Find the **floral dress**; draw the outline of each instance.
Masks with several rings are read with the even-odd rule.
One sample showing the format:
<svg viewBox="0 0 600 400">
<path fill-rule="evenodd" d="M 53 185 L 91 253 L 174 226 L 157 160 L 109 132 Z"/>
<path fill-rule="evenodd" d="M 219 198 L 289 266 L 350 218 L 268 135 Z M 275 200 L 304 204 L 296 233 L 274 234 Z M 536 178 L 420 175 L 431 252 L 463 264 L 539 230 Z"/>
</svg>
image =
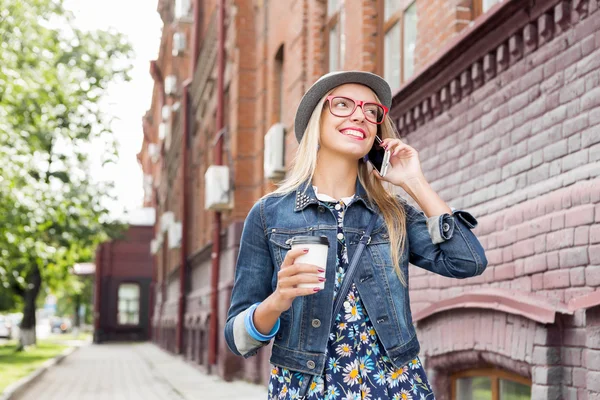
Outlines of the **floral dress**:
<svg viewBox="0 0 600 400">
<path fill-rule="evenodd" d="M 400 369 L 395 368 L 385 353 L 374 328 L 364 308 L 354 283 L 350 288 L 341 310 L 336 317 L 335 327 L 330 334 L 327 347 L 328 361 L 325 367 L 324 375 L 314 378 L 308 390 L 308 399 L 322 400 L 386 399 L 401 400 L 436 400 L 419 358 L 414 359 Z M 343 280 L 349 263 L 343 230 L 343 219 L 345 211 L 352 198 L 344 199 L 338 202 L 332 198 L 319 194 L 320 204 L 331 209 L 337 217 L 337 227 L 338 251 L 336 263 L 336 279 L 334 293 L 335 298 Z M 269 400 L 287 400 L 298 399 L 302 381 L 310 376 L 272 365 L 268 395 Z"/>
</svg>

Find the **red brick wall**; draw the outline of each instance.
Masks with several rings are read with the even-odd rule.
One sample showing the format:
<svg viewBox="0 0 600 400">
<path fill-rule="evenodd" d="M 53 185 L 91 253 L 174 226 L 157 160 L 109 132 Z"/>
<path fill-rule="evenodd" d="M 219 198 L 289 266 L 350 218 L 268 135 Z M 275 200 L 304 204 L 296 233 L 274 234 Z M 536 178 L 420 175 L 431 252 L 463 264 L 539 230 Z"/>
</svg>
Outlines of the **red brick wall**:
<svg viewBox="0 0 600 400">
<path fill-rule="evenodd" d="M 597 290 L 600 285 L 600 189 L 600 19 L 597 0 L 570 2 L 557 1 L 537 19 L 523 26 L 461 74 L 460 70 L 442 87 L 415 108 L 394 111 L 401 114 L 400 127 L 405 140 L 419 151 L 425 175 L 444 200 L 454 207 L 472 212 L 480 221 L 476 231 L 486 250 L 489 266 L 481 277 L 457 281 L 412 268 L 410 282 L 413 313 L 442 300 L 483 288 L 501 288 L 543 297 L 563 310 L 572 300 Z M 523 318 L 491 311 L 455 311 L 419 322 L 422 350 L 439 390 L 437 398 L 448 399 L 449 373 L 469 367 L 468 361 L 458 366 L 450 361 L 461 358 L 461 351 L 473 350 L 477 359 L 501 356 L 498 362 L 489 362 L 533 379 L 532 398 L 556 398 L 575 399 L 600 398 L 600 387 L 594 383 L 600 366 L 597 362 L 598 343 L 588 335 L 597 332 L 597 308 L 558 315 L 556 324 L 539 324 Z"/>
<path fill-rule="evenodd" d="M 459 282 L 414 270 L 411 285 L 415 289 L 430 288 L 435 300 L 483 285 L 517 288 L 538 293 L 566 303 L 574 296 L 591 291 L 598 285 L 597 229 L 600 194 L 598 187 L 600 103 L 600 39 L 598 18 L 589 17 L 509 66 L 478 89 L 462 97 L 458 103 L 408 134 L 406 141 L 419 150 L 425 174 L 433 186 L 450 205 L 471 211 L 479 218 L 478 233 L 485 247 L 490 264 L 484 276 Z M 416 309 L 429 305 L 431 301 L 424 300 L 413 303 Z M 496 67 L 500 70 L 507 67 L 497 63 Z"/>
<path fill-rule="evenodd" d="M 417 71 L 426 65 L 439 54 L 439 50 L 444 47 L 447 43 L 465 28 L 473 19 L 473 2 L 478 0 L 459 0 L 435 1 L 417 0 L 417 32 L 418 30 L 415 58 L 415 71 Z"/>
<path fill-rule="evenodd" d="M 413 126 L 406 139 L 420 151 L 424 169 L 435 189 L 454 207 L 471 210 L 481 221 L 477 231 L 488 253 L 490 268 L 482 277 L 456 282 L 415 269 L 410 272 L 414 313 L 435 302 L 471 290 L 487 286 L 516 289 L 564 302 L 595 289 L 600 283 L 598 252 L 600 233 L 595 227 L 600 219 L 596 181 L 576 182 L 597 176 L 598 148 L 596 131 L 600 118 L 598 107 L 598 25 L 597 0 L 574 1 L 568 4 L 578 9 L 563 20 L 559 11 L 541 19 L 480 60 L 471 74 L 463 73 L 435 94 L 436 104 L 431 103 L 428 113 L 409 114 L 417 120 L 402 119 L 403 126 Z M 274 186 L 263 179 L 263 136 L 275 121 L 287 126 L 286 157 L 288 166 L 298 148 L 293 131 L 294 112 L 304 92 L 326 70 L 326 0 L 229 0 L 227 4 L 226 81 L 226 127 L 224 160 L 231 168 L 234 189 L 234 210 L 223 213 L 224 250 L 221 255 L 220 324 L 224 320 L 235 262 L 241 223 L 253 203 Z M 190 240 L 192 284 L 187 317 L 200 320 L 208 304 L 213 212 L 204 211 L 204 173 L 213 160 L 213 139 L 216 132 L 216 62 L 208 66 L 212 79 L 203 93 L 193 93 L 195 117 L 190 158 L 192 185 Z M 417 0 L 418 30 L 416 60 L 416 74 L 440 55 L 439 51 L 459 35 L 472 18 L 472 0 L 427 1 Z M 379 60 L 378 0 L 346 0 L 345 4 L 347 41 L 344 67 L 381 72 Z M 581 332 L 591 330 L 581 310 L 572 317 L 560 317 L 571 334 L 563 359 L 577 360 L 578 348 L 581 355 L 580 365 L 560 366 L 576 390 L 582 379 L 593 379 L 595 372 L 585 364 L 584 355 L 592 351 L 590 344 L 581 345 Z M 266 351 L 257 359 L 239 362 L 223 357 L 226 348 L 220 343 L 221 374 L 233 373 L 251 380 L 268 379 L 254 370 L 268 365 Z M 536 351 L 529 341 L 516 358 L 505 338 L 505 346 L 488 358 L 517 371 L 532 364 Z M 424 354 L 440 356 L 431 360 L 432 366 L 440 365 L 449 348 L 467 351 L 471 342 L 463 337 L 462 345 L 437 343 L 426 328 L 435 319 L 422 321 Z M 202 2 L 202 49 L 216 45 L 215 24 L 216 0 Z M 518 317 L 481 313 L 478 318 L 526 332 L 538 332 L 540 325 Z M 286 108 L 281 121 L 277 108 L 275 57 L 282 44 L 284 49 L 283 103 Z M 180 203 L 178 181 L 171 189 L 160 187 L 165 200 L 158 215 L 165 209 L 177 210 Z M 179 68 L 170 58 L 167 38 L 161 46 L 161 66 L 166 74 Z M 546 370 L 532 369 L 538 395 L 551 386 L 540 377 Z M 474 344 L 478 351 L 491 351 L 501 340 L 492 333 L 486 345 Z M 165 159 L 157 174 L 165 186 L 166 167 L 178 161 Z M 171 269 L 177 268 L 180 256 L 174 249 L 166 260 Z M 175 308 L 164 308 L 165 324 L 174 324 Z M 587 7 L 590 16 L 579 22 L 579 7 Z M 178 273 L 170 283 L 176 295 Z M 541 341 L 538 345 L 555 348 L 556 343 Z M 153 107 L 152 116 L 160 119 L 160 111 Z M 198 70 L 193 83 L 198 85 Z"/>
</svg>

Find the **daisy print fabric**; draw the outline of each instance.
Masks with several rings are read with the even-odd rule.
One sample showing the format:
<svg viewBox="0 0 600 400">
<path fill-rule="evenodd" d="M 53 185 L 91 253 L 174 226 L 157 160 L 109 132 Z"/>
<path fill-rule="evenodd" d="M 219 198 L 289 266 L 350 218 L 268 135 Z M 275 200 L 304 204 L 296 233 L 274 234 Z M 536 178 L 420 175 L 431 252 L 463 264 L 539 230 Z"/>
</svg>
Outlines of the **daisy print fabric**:
<svg viewBox="0 0 600 400">
<path fill-rule="evenodd" d="M 341 310 L 336 317 L 335 326 L 329 337 L 327 350 L 328 354 L 328 361 L 323 375 L 312 380 L 307 395 L 308 399 L 321 400 L 353 400 L 357 399 L 372 400 L 390 399 L 395 400 L 436 400 L 418 357 L 401 368 L 395 368 L 390 359 L 384 354 L 383 347 L 379 341 L 375 330 L 362 304 L 356 287 L 352 285 L 346 297 Z M 268 399 L 273 400 L 299 399 L 299 392 L 303 379 L 309 379 L 309 375 L 294 372 L 282 367 L 272 366 L 268 391 Z M 321 201 L 322 205 L 331 209 L 337 217 L 338 224 L 338 251 L 336 265 L 336 277 L 334 295 L 336 297 L 349 263 L 343 228 L 343 220 L 345 209 L 352 199 L 342 199 L 347 201 Z"/>
</svg>

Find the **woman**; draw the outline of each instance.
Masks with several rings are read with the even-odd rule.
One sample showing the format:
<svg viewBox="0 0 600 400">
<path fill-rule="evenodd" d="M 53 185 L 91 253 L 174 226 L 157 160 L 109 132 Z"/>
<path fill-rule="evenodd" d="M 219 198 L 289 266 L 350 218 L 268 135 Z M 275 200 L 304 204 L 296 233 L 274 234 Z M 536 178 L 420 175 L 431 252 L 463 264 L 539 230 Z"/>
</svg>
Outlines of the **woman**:
<svg viewBox="0 0 600 400">
<path fill-rule="evenodd" d="M 417 152 L 398 138 L 387 111 L 391 105 L 391 89 L 380 76 L 364 72 L 350 71 L 327 74 L 319 79 L 302 98 L 295 117 L 295 134 L 300 144 L 294 165 L 288 178 L 276 191 L 257 202 L 246 219 L 241 240 L 235 280 L 225 331 L 228 346 L 236 354 L 249 358 L 274 338 L 271 357 L 272 367 L 268 399 L 435 399 L 418 356 L 419 346 L 410 311 L 408 285 L 408 263 L 448 277 L 464 278 L 482 274 L 487 264 L 483 249 L 471 230 L 478 222 L 465 211 L 452 211 L 430 186 L 423 175 Z M 305 235 L 326 236 L 330 242 L 325 279 L 316 277 L 320 267 L 294 262 L 308 250 L 289 246 L 292 237 Z M 347 292 L 341 294 L 344 307 L 333 317 L 333 305 L 351 260 L 373 215 L 376 221 Z M 391 151 L 390 167 L 383 178 L 363 158 L 374 145 L 377 134 L 382 140 L 382 146 Z M 384 182 L 403 188 L 424 211 L 419 211 L 384 187 Z M 301 283 L 315 285 L 309 288 L 298 288 Z M 324 290 L 317 287 L 324 279 Z"/>
</svg>

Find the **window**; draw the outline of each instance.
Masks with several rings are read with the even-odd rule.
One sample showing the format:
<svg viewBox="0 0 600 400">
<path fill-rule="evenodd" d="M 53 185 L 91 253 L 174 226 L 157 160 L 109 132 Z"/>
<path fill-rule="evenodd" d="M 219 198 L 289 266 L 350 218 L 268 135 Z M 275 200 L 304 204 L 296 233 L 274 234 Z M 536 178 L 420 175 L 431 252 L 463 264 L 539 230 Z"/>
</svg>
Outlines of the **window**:
<svg viewBox="0 0 600 400">
<path fill-rule="evenodd" d="M 175 0 L 175 19 L 177 19 L 188 18 L 192 16 L 192 4 L 191 0 Z"/>
<path fill-rule="evenodd" d="M 417 21 L 416 2 L 409 3 L 405 0 L 382 0 L 384 20 L 382 28 L 383 44 L 383 76 L 390 85 L 393 91 L 397 90 L 403 82 L 410 78 L 414 73 L 416 40 L 417 38 Z"/>
<path fill-rule="evenodd" d="M 453 400 L 531 400 L 531 381 L 521 377 L 499 369 L 484 369 L 482 370 L 474 370 L 462 372 L 453 376 L 452 381 L 452 386 Z"/>
<path fill-rule="evenodd" d="M 140 294 L 140 287 L 138 284 L 129 283 L 125 284 L 120 284 L 118 290 L 118 325 L 139 325 L 139 316 Z"/>
<path fill-rule="evenodd" d="M 342 2 L 345 0 L 328 0 L 327 9 L 328 50 L 328 63 L 329 71 L 333 71 L 342 70 L 343 68 L 345 53 L 345 42 L 346 40 L 344 31 L 345 19 L 345 12 Z"/>
<path fill-rule="evenodd" d="M 496 4 L 500 1 L 498 0 L 474 0 L 473 6 L 474 10 L 474 18 L 476 18 L 482 14 L 485 13 Z"/>
</svg>

